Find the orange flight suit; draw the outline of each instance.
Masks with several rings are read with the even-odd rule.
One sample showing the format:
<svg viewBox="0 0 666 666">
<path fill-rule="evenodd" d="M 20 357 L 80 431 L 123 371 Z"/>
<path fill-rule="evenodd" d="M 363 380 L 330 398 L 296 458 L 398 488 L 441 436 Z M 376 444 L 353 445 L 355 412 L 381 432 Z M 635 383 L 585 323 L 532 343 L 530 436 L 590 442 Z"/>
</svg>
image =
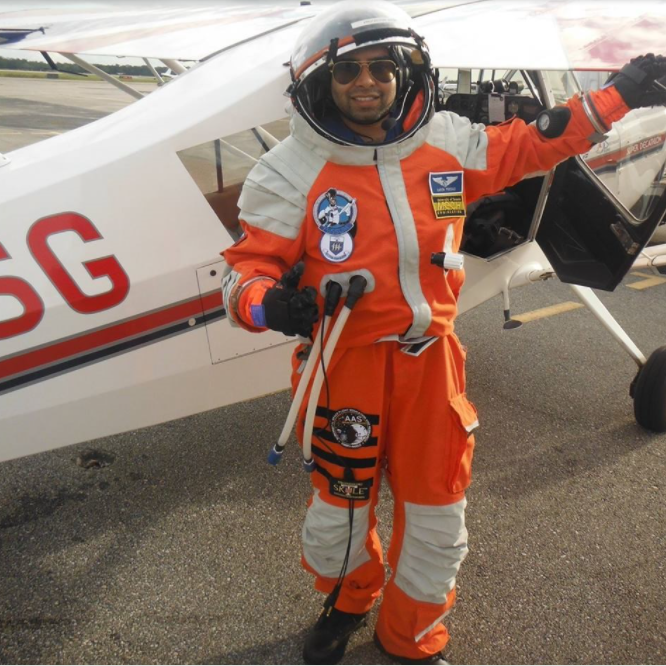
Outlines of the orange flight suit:
<svg viewBox="0 0 666 666">
<path fill-rule="evenodd" d="M 464 516 L 477 415 L 465 392 L 465 351 L 453 332 L 457 298 L 465 277 L 462 270 L 444 272 L 431 263 L 431 253 L 459 251 L 467 205 L 481 197 L 501 190 L 531 173 L 549 170 L 564 158 L 589 150 L 594 130 L 578 97 L 567 102 L 573 115 L 562 137 L 548 140 L 519 120 L 485 128 L 449 112 L 437 113 L 418 133 L 402 142 L 385 146 L 341 146 L 325 140 L 294 113 L 291 137 L 265 155 L 249 175 L 239 202 L 245 236 L 223 254 L 230 269 L 223 282 L 223 297 L 231 323 L 253 331 L 265 330 L 253 317 L 267 289 L 299 260 L 306 263 L 301 285 L 318 289 L 320 313 L 325 285 L 331 278 L 344 282 L 359 271 L 370 278 L 367 291 L 352 313 L 327 370 L 329 394 L 324 386 L 318 399 L 312 450 L 318 469 L 312 474 L 313 492 L 303 530 L 303 565 L 316 576 L 316 589 L 330 593 L 338 578 L 349 539 L 349 501 L 331 494 L 330 478 L 342 478 L 347 467 L 357 480 L 372 484 L 368 501 L 355 500 L 349 565 L 336 608 L 351 613 L 365 613 L 384 590 L 376 631 L 385 650 L 415 660 L 441 651 L 449 637 L 441 621 L 455 602 L 455 576 L 468 550 Z M 395 498 L 393 533 L 388 558 L 393 573 L 386 587 L 374 512 L 382 468 Z M 628 111 L 614 88 L 592 93 L 597 112 L 608 126 Z M 294 355 L 293 387 L 298 386 L 302 345 Z M 303 407 L 299 416 L 298 437 L 302 439 Z"/>
</svg>

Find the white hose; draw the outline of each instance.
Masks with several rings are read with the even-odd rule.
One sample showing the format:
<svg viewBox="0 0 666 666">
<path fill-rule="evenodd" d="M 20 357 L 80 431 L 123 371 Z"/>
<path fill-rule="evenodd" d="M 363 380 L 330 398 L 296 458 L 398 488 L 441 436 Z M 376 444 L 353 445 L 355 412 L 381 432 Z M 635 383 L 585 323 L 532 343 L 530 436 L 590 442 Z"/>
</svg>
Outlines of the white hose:
<svg viewBox="0 0 666 666">
<path fill-rule="evenodd" d="M 324 378 L 322 363 L 319 363 L 317 373 L 312 385 L 307 410 L 304 429 L 302 450 L 304 462 L 306 465 L 312 462 L 312 451 L 311 453 L 313 427 L 317 403 L 323 382 Z M 322 355 L 323 359 L 323 365 L 327 368 L 343 329 L 352 310 L 345 305 L 342 309 L 331 332 Z"/>
<path fill-rule="evenodd" d="M 307 387 L 320 353 L 322 335 L 325 337 L 329 319 L 327 317 L 322 324 L 324 330 L 319 330 L 316 335 L 305 366 L 303 371 L 286 420 L 281 433 L 278 439 L 278 446 L 283 447 L 286 443 L 291 433 Z"/>
</svg>

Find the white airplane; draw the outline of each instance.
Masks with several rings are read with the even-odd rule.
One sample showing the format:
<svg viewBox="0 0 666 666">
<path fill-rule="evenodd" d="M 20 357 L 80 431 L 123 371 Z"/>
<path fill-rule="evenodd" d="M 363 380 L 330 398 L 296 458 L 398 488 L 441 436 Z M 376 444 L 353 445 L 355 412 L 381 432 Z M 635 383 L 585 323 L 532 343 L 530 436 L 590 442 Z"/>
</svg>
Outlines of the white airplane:
<svg viewBox="0 0 666 666">
<path fill-rule="evenodd" d="M 284 91 L 290 81 L 286 63 L 295 39 L 308 20 L 316 20 L 317 7 L 242 5 L 231 9 L 189 5 L 185 8 L 53 10 L 0 13 L 0 44 L 7 48 L 60 53 L 94 71 L 85 58 L 99 53 L 160 60 L 179 76 L 128 107 L 88 125 L 0 157 L 0 461 L 166 421 L 286 388 L 293 340 L 272 332 L 254 336 L 227 325 L 219 283 L 224 265 L 219 253 L 238 237 L 237 200 L 242 182 L 258 156 L 287 134 Z M 666 245 L 646 246 L 666 209 L 664 182 L 666 111 L 660 108 L 634 112 L 614 128 L 606 143 L 550 172 L 526 179 L 506 193 L 487 197 L 470 217 L 465 248 L 467 281 L 460 303 L 461 313 L 501 294 L 510 327 L 509 289 L 554 276 L 567 281 L 640 367 L 634 391 L 637 421 L 652 430 L 666 431 L 666 348 L 646 359 L 589 288 L 614 289 L 632 266 L 666 266 Z M 446 99 L 446 107 L 481 122 L 498 122 L 516 114 L 528 120 L 576 91 L 575 71 L 614 71 L 638 53 L 663 52 L 666 6 L 655 1 L 610 4 L 506 1 L 405 3 L 429 45 L 436 66 L 457 71 L 457 90 Z M 524 87 L 485 86 L 498 71 L 515 71 Z M 110 82 L 141 98 L 130 86 L 114 79 Z"/>
</svg>

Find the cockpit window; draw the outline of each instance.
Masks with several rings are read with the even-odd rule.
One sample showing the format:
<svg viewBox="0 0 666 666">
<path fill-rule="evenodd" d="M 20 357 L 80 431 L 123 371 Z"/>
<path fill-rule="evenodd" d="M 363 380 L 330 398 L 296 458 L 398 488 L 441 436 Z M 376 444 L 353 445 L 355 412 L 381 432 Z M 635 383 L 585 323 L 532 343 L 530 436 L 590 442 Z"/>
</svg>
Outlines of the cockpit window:
<svg viewBox="0 0 666 666">
<path fill-rule="evenodd" d="M 666 110 L 662 107 L 633 109 L 623 118 L 614 124 L 603 142 L 596 145 L 581 158 L 594 173 L 602 185 L 634 218 L 637 224 L 649 218 L 666 187 L 665 169 L 666 165 Z M 576 81 L 572 85 L 577 85 L 582 92 L 600 89 L 608 79 L 610 72 L 592 71 L 577 71 L 575 75 Z"/>
<path fill-rule="evenodd" d="M 243 184 L 249 172 L 262 154 L 268 151 L 275 140 L 281 141 L 289 134 L 288 119 L 284 118 L 260 128 L 255 128 L 221 138 L 180 151 L 178 155 L 186 169 L 197 185 L 215 214 L 234 241 L 240 237 L 241 231 L 238 219 L 239 211 L 237 204 Z"/>
<path fill-rule="evenodd" d="M 638 223 L 645 221 L 651 214 L 666 188 L 666 110 L 662 107 L 647 107 L 633 110 L 622 119 L 614 124 L 605 141 L 595 146 L 581 158 L 595 174 L 604 187 L 628 210 Z"/>
<path fill-rule="evenodd" d="M 569 71 L 543 71 L 545 81 L 553 95 L 555 104 L 564 104 L 575 94 L 580 90 L 578 82 L 574 74 Z"/>
</svg>

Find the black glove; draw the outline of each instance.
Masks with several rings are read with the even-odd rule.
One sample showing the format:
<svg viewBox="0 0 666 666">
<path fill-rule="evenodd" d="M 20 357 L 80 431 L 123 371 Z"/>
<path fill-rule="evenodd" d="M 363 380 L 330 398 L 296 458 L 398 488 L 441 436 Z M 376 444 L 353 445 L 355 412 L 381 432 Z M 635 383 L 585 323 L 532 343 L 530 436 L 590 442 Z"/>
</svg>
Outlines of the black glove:
<svg viewBox="0 0 666 666">
<path fill-rule="evenodd" d="M 642 107 L 661 105 L 666 105 L 666 58 L 660 55 L 649 54 L 634 58 L 617 73 L 607 81 L 615 86 L 625 102 L 632 109 Z"/>
<path fill-rule="evenodd" d="M 298 335 L 305 337 L 311 337 L 314 324 L 318 321 L 319 316 L 316 301 L 317 291 L 312 287 L 306 287 L 301 290 L 296 289 L 304 270 L 304 262 L 300 262 L 284 274 L 276 285 L 267 291 L 262 301 L 267 327 L 291 336 Z"/>
</svg>

